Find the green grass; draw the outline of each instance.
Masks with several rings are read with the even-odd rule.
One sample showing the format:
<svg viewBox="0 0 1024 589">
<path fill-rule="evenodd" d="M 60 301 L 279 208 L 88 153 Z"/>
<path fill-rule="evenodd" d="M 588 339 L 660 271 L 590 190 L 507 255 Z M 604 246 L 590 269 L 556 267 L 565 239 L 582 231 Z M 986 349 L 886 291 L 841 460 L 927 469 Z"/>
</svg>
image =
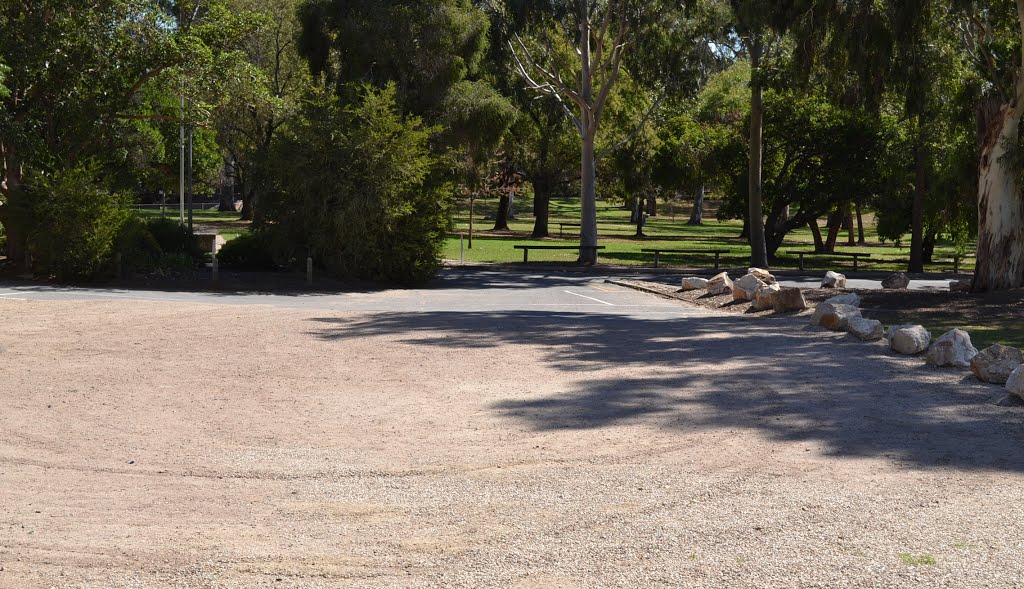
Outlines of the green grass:
<svg viewBox="0 0 1024 589">
<path fill-rule="evenodd" d="M 936 558 L 930 554 L 914 555 L 910 553 L 900 553 L 899 556 L 900 560 L 906 565 L 915 566 L 925 565 L 930 566 L 937 564 Z"/>
<path fill-rule="evenodd" d="M 194 226 L 199 225 L 206 229 L 215 229 L 219 233 L 226 236 L 230 233 L 237 235 L 248 232 L 251 222 L 239 220 L 240 214 L 234 211 L 222 212 L 214 210 L 201 210 L 195 209 L 192 216 Z M 164 212 L 153 208 L 141 209 L 137 211 L 141 218 L 146 219 L 165 217 L 179 219 L 179 209 L 168 207 Z M 186 210 L 186 221 L 188 212 Z"/>
<path fill-rule="evenodd" d="M 652 255 L 640 252 L 643 248 L 720 249 L 729 252 L 722 255 L 722 267 L 743 266 L 749 262 L 750 248 L 744 239 L 738 238 L 743 225 L 739 220 L 717 221 L 713 211 L 706 212 L 703 226 L 688 226 L 689 207 L 659 205 L 659 216 L 649 218 L 642 238 L 635 237 L 635 225 L 629 222 L 630 212 L 608 203 L 598 203 L 599 244 L 607 248 L 599 253 L 601 263 L 624 265 L 652 265 Z M 446 241 L 444 258 L 474 262 L 504 263 L 522 261 L 522 251 L 512 249 L 515 244 L 571 245 L 578 242 L 578 227 L 565 227 L 565 235 L 559 236 L 559 222 L 579 223 L 580 214 L 578 199 L 556 200 L 551 203 L 549 230 L 552 237 L 541 240 L 530 239 L 534 221 L 528 207 L 521 207 L 517 219 L 509 223 L 510 232 L 490 232 L 497 206 L 496 198 L 476 202 L 473 248 L 468 247 L 468 206 L 459 210 L 453 234 Z M 865 216 L 866 245 L 846 246 L 846 232 L 841 233 L 836 251 L 869 253 L 872 257 L 860 260 L 860 269 L 880 271 L 904 271 L 909 257 L 909 248 L 880 243 L 874 234 L 873 215 Z M 804 227 L 790 233 L 778 251 L 777 268 L 799 268 L 798 256 L 786 253 L 790 251 L 812 251 L 813 238 L 809 228 Z M 711 267 L 714 258 L 709 255 L 663 254 L 660 261 L 668 267 Z M 954 249 L 952 243 L 941 243 L 936 246 L 933 258 L 937 263 L 926 265 L 926 272 L 951 272 Z M 805 266 L 807 270 L 852 269 L 852 259 L 817 257 L 806 257 Z M 577 256 L 571 251 L 538 251 L 530 251 L 530 261 L 572 262 Z M 973 261 L 969 259 L 961 263 L 961 272 L 973 271 Z M 460 252 L 460 234 L 464 236 L 464 249 Z M 903 243 L 909 244 L 909 235 Z"/>
</svg>

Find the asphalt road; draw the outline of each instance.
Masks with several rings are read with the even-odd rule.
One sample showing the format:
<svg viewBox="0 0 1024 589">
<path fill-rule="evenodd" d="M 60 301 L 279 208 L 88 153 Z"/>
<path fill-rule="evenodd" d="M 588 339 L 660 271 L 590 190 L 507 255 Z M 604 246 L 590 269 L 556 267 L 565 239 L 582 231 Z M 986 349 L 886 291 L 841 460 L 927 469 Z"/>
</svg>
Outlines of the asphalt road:
<svg viewBox="0 0 1024 589">
<path fill-rule="evenodd" d="M 426 287 L 415 289 L 393 289 L 357 292 L 325 293 L 321 292 L 295 293 L 182 292 L 178 291 L 0 284 L 0 298 L 35 300 L 123 300 L 159 303 L 179 303 L 241 305 L 267 305 L 278 308 L 347 311 L 414 312 L 484 312 L 526 310 L 599 313 L 622 315 L 696 316 L 705 312 L 631 290 L 605 283 L 605 276 L 555 272 L 517 273 L 490 271 L 471 272 L 447 271 Z"/>
<path fill-rule="evenodd" d="M 599 273 L 562 272 L 545 270 L 529 272 L 448 269 L 426 287 L 414 289 L 386 289 L 355 292 L 249 292 L 151 290 L 104 287 L 76 287 L 24 284 L 0 283 L 0 298 L 39 300 L 116 300 L 237 305 L 266 305 L 283 308 L 370 311 L 432 312 L 437 311 L 470 312 L 533 309 L 611 313 L 665 314 L 677 316 L 692 316 L 702 312 L 605 283 L 607 277 Z M 820 284 L 820 277 L 780 277 L 781 285 L 814 288 Z M 947 289 L 949 280 L 912 280 L 911 289 Z M 849 288 L 880 289 L 880 280 L 848 278 Z M 637 275 L 627 277 L 675 284 L 680 275 L 671 274 Z"/>
</svg>

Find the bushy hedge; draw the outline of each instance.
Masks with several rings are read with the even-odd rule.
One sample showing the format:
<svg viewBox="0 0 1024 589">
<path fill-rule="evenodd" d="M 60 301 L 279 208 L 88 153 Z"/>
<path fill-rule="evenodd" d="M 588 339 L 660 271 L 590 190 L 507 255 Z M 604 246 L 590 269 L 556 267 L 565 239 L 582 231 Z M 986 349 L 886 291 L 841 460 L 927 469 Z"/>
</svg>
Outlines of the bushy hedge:
<svg viewBox="0 0 1024 589">
<path fill-rule="evenodd" d="M 255 229 L 267 239 L 279 259 L 303 263 L 308 254 L 332 275 L 409 284 L 423 282 L 439 270 L 441 249 L 450 218 L 449 203 L 450 187 L 439 180 L 439 161 L 428 144 L 435 129 L 425 127 L 417 117 L 403 117 L 396 112 L 394 87 L 381 90 L 363 89 L 359 103 L 346 107 L 326 92 L 310 102 L 305 114 L 277 144 L 264 175 L 270 190 L 263 196 L 261 221 Z"/>
<path fill-rule="evenodd" d="M 72 281 L 93 279 L 110 273 L 113 254 L 118 236 L 133 216 L 126 204 L 130 201 L 126 195 L 110 192 L 97 183 L 93 171 L 85 166 L 32 177 L 27 188 L 32 196 L 33 217 L 34 223 L 29 235 L 29 245 L 36 268 L 52 275 L 59 280 Z"/>
<path fill-rule="evenodd" d="M 272 253 L 267 238 L 262 235 L 250 234 L 244 234 L 226 242 L 217 255 L 220 266 L 226 269 L 261 271 L 270 271 L 278 269 Z"/>
</svg>

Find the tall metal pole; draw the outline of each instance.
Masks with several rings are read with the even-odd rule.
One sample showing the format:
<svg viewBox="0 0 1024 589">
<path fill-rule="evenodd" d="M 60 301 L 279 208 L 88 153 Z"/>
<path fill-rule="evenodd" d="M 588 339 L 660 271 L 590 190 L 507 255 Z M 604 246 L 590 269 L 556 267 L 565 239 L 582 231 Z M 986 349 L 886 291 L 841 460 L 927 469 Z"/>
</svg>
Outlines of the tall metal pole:
<svg viewBox="0 0 1024 589">
<path fill-rule="evenodd" d="M 179 179 L 179 198 L 180 222 L 183 226 L 185 222 L 185 204 L 184 200 L 185 184 L 185 142 L 184 119 L 185 117 L 183 87 L 182 88 L 182 94 L 180 98 L 180 124 L 179 128 L 180 134 L 179 143 L 180 149 L 179 162 L 180 160 Z"/>
<path fill-rule="evenodd" d="M 193 229 L 193 136 L 194 126 L 190 123 L 188 131 L 188 227 L 190 233 Z"/>
</svg>

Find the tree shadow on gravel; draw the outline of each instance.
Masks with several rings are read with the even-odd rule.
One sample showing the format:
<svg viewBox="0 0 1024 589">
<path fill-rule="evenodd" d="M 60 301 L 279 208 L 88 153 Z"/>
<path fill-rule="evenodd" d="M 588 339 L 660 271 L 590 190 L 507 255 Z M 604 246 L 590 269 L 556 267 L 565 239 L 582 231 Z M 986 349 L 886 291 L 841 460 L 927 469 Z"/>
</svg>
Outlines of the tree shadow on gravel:
<svg viewBox="0 0 1024 589">
<path fill-rule="evenodd" d="M 653 424 L 670 430 L 753 429 L 782 441 L 821 441 L 833 457 L 888 457 L 910 468 L 946 468 L 1024 471 L 1024 408 L 996 406 L 1004 390 L 969 379 L 949 379 L 949 372 L 928 368 L 909 368 L 892 357 L 881 344 L 865 344 L 841 335 L 818 331 L 794 322 L 757 322 L 741 317 L 679 317 L 657 319 L 618 314 L 519 311 L 515 312 L 483 312 L 381 313 L 369 317 L 317 319 L 316 336 L 335 341 L 379 335 L 406 334 L 405 344 L 446 348 L 484 349 L 517 344 L 545 347 L 545 364 L 568 373 L 579 373 L 577 389 L 539 398 L 501 400 L 491 405 L 494 411 L 538 431 L 583 430 L 633 423 Z M 635 376 L 586 380 L 589 370 L 618 366 L 635 371 Z M 524 379 L 531 367 L 523 366 Z"/>
</svg>

